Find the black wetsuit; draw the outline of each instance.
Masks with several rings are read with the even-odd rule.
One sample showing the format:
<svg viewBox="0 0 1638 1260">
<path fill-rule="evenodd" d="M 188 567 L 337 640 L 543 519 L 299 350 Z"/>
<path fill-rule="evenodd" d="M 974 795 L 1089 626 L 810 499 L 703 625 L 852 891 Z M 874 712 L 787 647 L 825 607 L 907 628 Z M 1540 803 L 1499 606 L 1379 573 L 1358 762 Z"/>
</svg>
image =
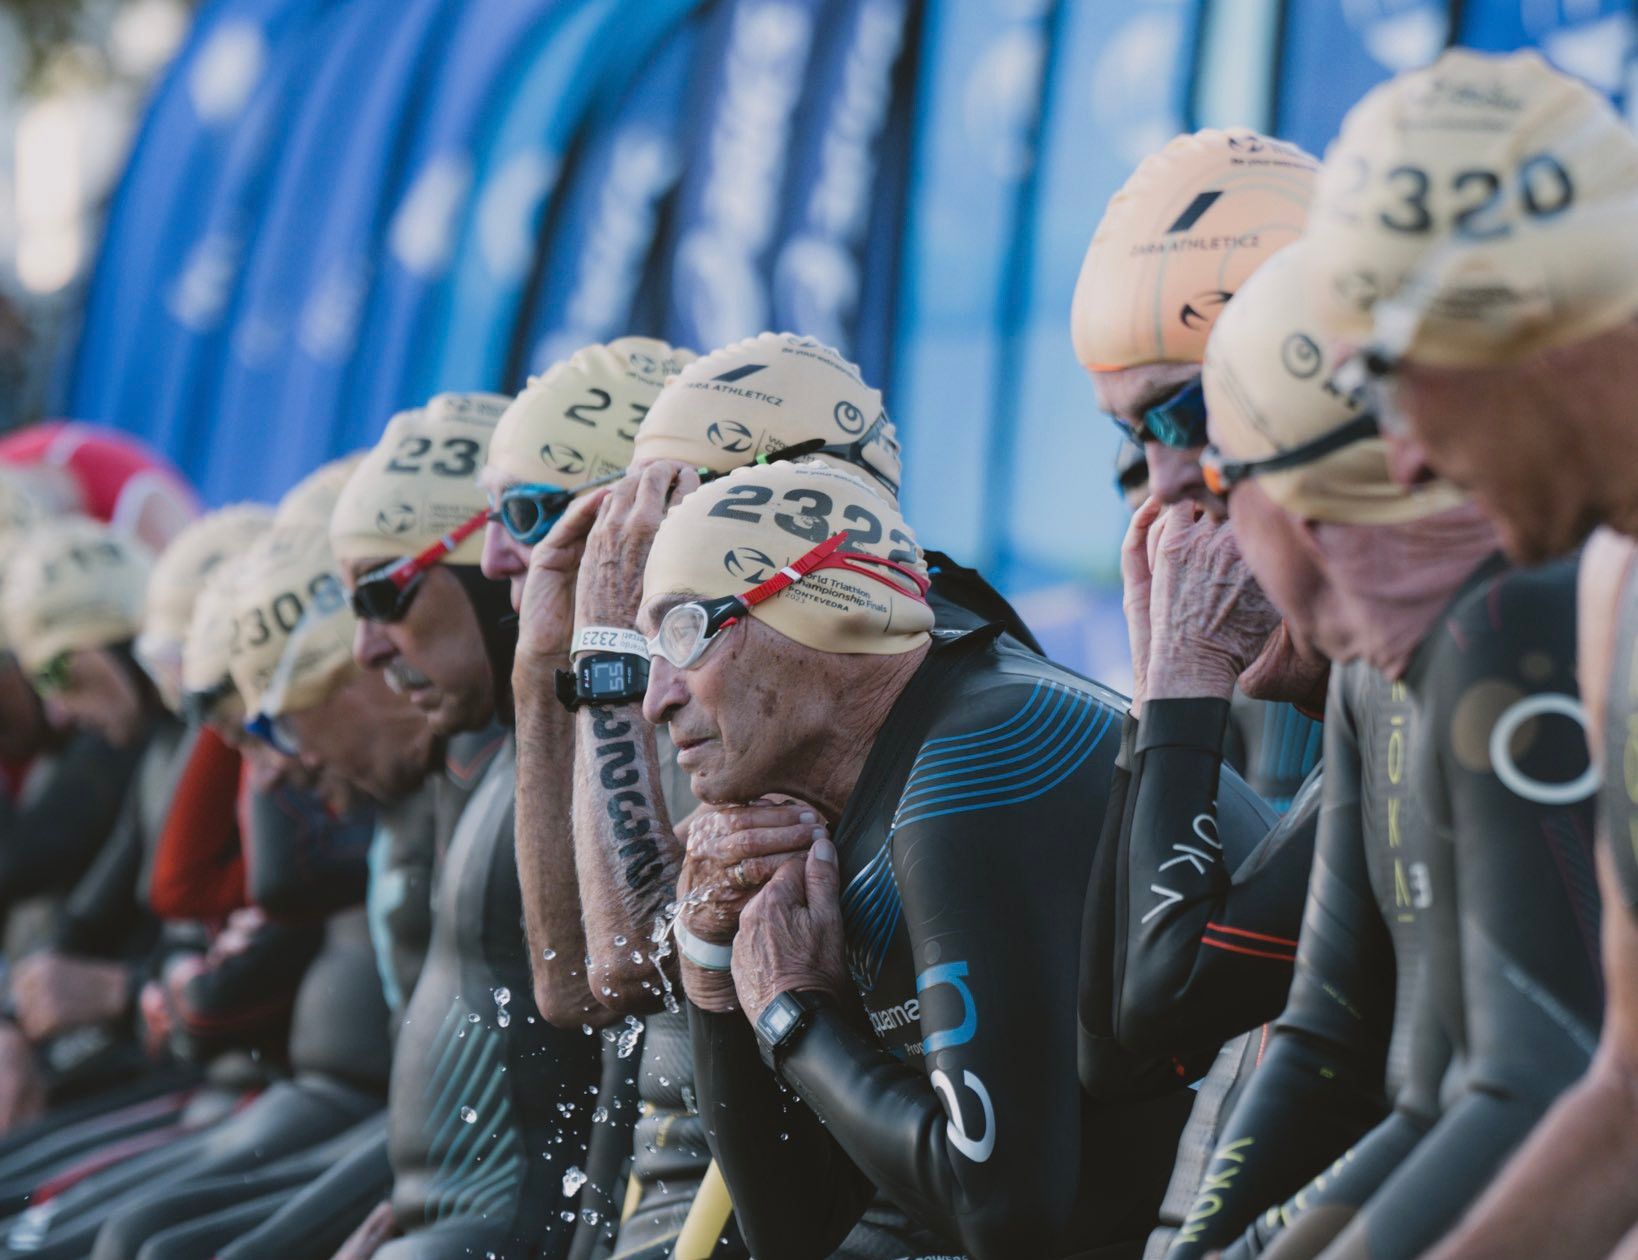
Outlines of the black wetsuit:
<svg viewBox="0 0 1638 1260">
<path fill-rule="evenodd" d="M 1314 847 L 1321 792 L 1321 772 L 1315 767 L 1278 823 L 1254 811 L 1225 812 L 1217 798 L 1230 705 L 1215 699 L 1166 699 L 1147 702 L 1143 723 L 1128 716 L 1111 795 L 1111 808 L 1089 886 L 1084 927 L 1081 992 L 1081 1072 L 1083 1084 L 1094 1097 L 1117 1096 L 1137 1079 L 1158 1090 L 1203 1072 L 1147 1255 L 1162 1255 L 1193 1205 L 1223 1125 L 1266 1049 L 1270 1022 L 1285 1005 Z"/>
<path fill-rule="evenodd" d="M 511 738 L 507 737 L 461 818 L 438 877 L 429 953 L 404 1018 L 392 1065 L 390 1154 L 394 1171 L 393 1211 L 407 1236 L 380 1249 L 377 1260 L 409 1260 L 492 1252 L 500 1259 L 563 1255 L 573 1232 L 577 1201 L 562 1194 L 564 1173 L 583 1162 L 600 1071 L 600 1038 L 548 1026 L 534 1005 L 514 850 L 515 764 Z"/>
<path fill-rule="evenodd" d="M 1609 839 L 1615 873 L 1627 908 L 1638 914 L 1638 578 L 1628 571 L 1620 594 L 1604 725 L 1604 784 L 1600 801 L 1601 821 Z"/>
<path fill-rule="evenodd" d="M 1579 780 L 1589 761 L 1575 722 L 1549 713 L 1575 697 L 1574 569 L 1569 563 L 1525 573 L 1487 564 L 1472 577 L 1416 653 L 1404 687 L 1389 693 L 1390 727 L 1398 693 L 1414 705 L 1405 742 L 1367 745 L 1365 758 L 1388 783 L 1387 807 L 1361 837 L 1366 860 L 1349 870 L 1330 844 L 1336 775 L 1328 720 L 1326 817 L 1299 952 L 1298 980 L 1269 1057 L 1234 1115 L 1214 1170 L 1228 1183 L 1220 1197 L 1243 1211 L 1253 1181 L 1269 1189 L 1275 1168 L 1294 1177 L 1299 1156 L 1321 1174 L 1280 1207 L 1264 1213 L 1228 1255 L 1315 1255 L 1332 1241 L 1349 1255 L 1409 1258 L 1420 1254 L 1450 1228 L 1558 1094 L 1584 1071 L 1596 1039 L 1602 1004 L 1589 783 L 1556 801 L 1552 789 Z M 1393 1112 L 1367 1132 L 1347 1134 L 1370 1111 L 1376 1041 L 1352 1014 L 1380 1012 L 1396 960 L 1381 951 L 1384 916 L 1392 928 L 1409 919 L 1421 957 L 1419 982 L 1407 988 L 1400 953 L 1395 1043 L 1406 1060 Z M 1362 865 L 1382 907 L 1376 925 L 1347 909 L 1363 904 Z M 1541 703 L 1548 709 L 1517 726 L 1509 743 L 1495 728 Z M 1396 777 L 1408 787 L 1412 799 L 1395 811 Z M 1336 1140 L 1331 1163 L 1313 1139 L 1328 1134 Z M 1290 1186 L 1261 1196 L 1278 1202 Z M 1491 753 L 1505 748 L 1499 773 Z"/>
<path fill-rule="evenodd" d="M 1185 1090 L 1151 1101 L 1091 1102 L 1079 1090 L 1074 1045 L 1076 974 L 1062 962 L 1077 955 L 1085 890 L 1105 811 L 1124 701 L 1003 638 L 992 628 L 954 637 L 941 634 L 887 718 L 834 832 L 840 856 L 846 955 L 860 1001 L 827 1008 L 795 1039 L 782 1071 L 801 1106 L 763 1066 L 746 1017 L 690 1010 L 702 1100 L 717 1155 L 754 1254 L 828 1257 L 879 1193 L 918 1223 L 908 1238 L 884 1238 L 880 1256 L 967 1253 L 976 1257 L 1136 1256 L 1152 1225 L 1190 1098 Z"/>
</svg>

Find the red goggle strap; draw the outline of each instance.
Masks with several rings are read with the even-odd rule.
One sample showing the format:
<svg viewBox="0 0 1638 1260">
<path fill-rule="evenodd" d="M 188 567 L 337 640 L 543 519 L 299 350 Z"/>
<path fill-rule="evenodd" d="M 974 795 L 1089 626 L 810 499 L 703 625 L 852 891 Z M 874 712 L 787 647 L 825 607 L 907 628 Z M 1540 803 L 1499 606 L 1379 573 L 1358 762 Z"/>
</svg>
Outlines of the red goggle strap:
<svg viewBox="0 0 1638 1260">
<path fill-rule="evenodd" d="M 787 588 L 816 570 L 827 568 L 838 568 L 882 582 L 904 596 L 924 603 L 930 580 L 913 569 L 894 561 L 864 553 L 844 553 L 839 550 L 848 538 L 848 530 L 837 533 L 739 598 L 747 610 Z M 862 566 L 866 564 L 879 566 L 897 573 L 911 583 L 913 589 L 907 590 L 891 580 L 886 574 Z"/>
<path fill-rule="evenodd" d="M 384 578 L 389 580 L 401 591 L 418 575 L 444 556 L 451 553 L 486 524 L 489 517 L 489 510 L 486 505 L 470 518 L 414 556 L 403 559 L 374 574 L 365 576 L 364 582 Z"/>
<path fill-rule="evenodd" d="M 847 539 L 847 531 L 840 531 L 788 565 L 782 568 L 765 581 L 739 597 L 742 603 L 749 609 L 786 589 L 817 568 L 835 552 Z"/>
</svg>

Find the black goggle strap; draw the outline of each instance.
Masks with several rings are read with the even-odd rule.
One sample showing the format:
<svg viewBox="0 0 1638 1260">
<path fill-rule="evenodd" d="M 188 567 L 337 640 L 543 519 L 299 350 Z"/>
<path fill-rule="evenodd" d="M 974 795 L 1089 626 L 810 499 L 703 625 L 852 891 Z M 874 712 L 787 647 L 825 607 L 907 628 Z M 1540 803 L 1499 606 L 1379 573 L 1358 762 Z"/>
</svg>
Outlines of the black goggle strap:
<svg viewBox="0 0 1638 1260">
<path fill-rule="evenodd" d="M 1254 461 L 1220 461 L 1222 477 L 1231 484 L 1252 476 L 1288 470 L 1306 465 L 1357 442 L 1376 436 L 1381 430 L 1375 414 L 1365 413 L 1310 441 L 1263 459 Z"/>
<path fill-rule="evenodd" d="M 764 466 L 797 459 L 827 450 L 823 438 L 816 438 L 802 441 L 782 448 L 775 452 L 760 454 L 746 464 L 737 467 L 749 467 Z M 716 480 L 737 469 L 720 471 L 700 466 L 697 471 L 703 484 Z"/>
</svg>

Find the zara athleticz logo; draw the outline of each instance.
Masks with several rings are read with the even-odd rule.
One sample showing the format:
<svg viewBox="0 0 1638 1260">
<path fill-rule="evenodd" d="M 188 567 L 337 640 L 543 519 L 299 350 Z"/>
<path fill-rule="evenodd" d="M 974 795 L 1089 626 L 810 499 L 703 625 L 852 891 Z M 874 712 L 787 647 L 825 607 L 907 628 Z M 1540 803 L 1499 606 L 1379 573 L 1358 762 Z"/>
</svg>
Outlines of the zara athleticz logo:
<svg viewBox="0 0 1638 1260">
<path fill-rule="evenodd" d="M 566 475 L 573 475 L 583 472 L 586 466 L 585 457 L 576 449 L 563 444 L 547 443 L 539 449 L 539 457 L 546 463 L 557 471 Z"/>
<path fill-rule="evenodd" d="M 752 432 L 746 425 L 735 421 L 723 420 L 714 422 L 708 427 L 706 437 L 711 444 L 729 453 L 742 453 L 750 450 L 752 445 Z"/>
<path fill-rule="evenodd" d="M 724 569 L 734 578 L 755 584 L 766 581 L 777 567 L 771 557 L 759 550 L 751 547 L 737 547 L 724 554 Z"/>
</svg>

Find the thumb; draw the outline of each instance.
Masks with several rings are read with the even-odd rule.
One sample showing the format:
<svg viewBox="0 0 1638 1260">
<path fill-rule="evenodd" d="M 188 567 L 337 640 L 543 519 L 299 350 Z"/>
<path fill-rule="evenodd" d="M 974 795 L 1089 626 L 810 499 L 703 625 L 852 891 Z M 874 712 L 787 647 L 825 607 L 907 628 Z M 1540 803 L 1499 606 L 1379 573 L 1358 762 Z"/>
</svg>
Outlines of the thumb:
<svg viewBox="0 0 1638 1260">
<path fill-rule="evenodd" d="M 811 908 L 827 912 L 839 907 L 840 872 L 834 843 L 826 836 L 814 841 L 808 852 L 804 865 L 807 900 Z"/>
</svg>

